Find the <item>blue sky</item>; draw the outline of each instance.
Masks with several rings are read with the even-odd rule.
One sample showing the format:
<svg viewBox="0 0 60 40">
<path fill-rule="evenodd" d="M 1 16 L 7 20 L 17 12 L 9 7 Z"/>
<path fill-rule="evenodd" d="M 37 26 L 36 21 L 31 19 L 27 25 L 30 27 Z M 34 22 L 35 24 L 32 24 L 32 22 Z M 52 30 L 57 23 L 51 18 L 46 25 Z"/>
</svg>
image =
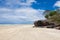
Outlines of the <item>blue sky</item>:
<svg viewBox="0 0 60 40">
<path fill-rule="evenodd" d="M 43 14 L 44 11 L 47 10 L 55 10 L 57 7 L 60 8 L 60 1 L 58 0 L 0 0 L 0 24 L 27 24 L 32 23 L 37 20 L 45 20 L 46 19 Z"/>
<path fill-rule="evenodd" d="M 55 3 L 60 0 L 34 0 L 35 2 L 33 2 L 31 3 L 32 5 L 30 5 L 32 7 L 36 9 L 43 9 L 43 10 L 54 10 L 55 9 L 55 7 L 53 7 Z M 14 0 L 13 1 L 12 0 L 10 1 L 12 3 L 9 5 L 6 4 L 7 2 L 10 2 L 6 0 L 0 0 L 0 7 L 7 7 L 7 8 L 20 8 L 21 6 L 19 3 L 13 3 L 16 2 L 16 0 L 14 1 Z M 22 3 L 26 3 L 26 0 L 18 0 L 21 1 Z M 13 7 L 10 6 L 13 5 Z M 28 4 L 29 5 L 29 4 Z"/>
<path fill-rule="evenodd" d="M 38 2 L 34 4 L 33 3 L 32 7 L 38 9 L 49 10 L 54 10 L 56 8 L 52 6 L 54 6 L 54 4 L 59 0 L 35 0 Z"/>
</svg>

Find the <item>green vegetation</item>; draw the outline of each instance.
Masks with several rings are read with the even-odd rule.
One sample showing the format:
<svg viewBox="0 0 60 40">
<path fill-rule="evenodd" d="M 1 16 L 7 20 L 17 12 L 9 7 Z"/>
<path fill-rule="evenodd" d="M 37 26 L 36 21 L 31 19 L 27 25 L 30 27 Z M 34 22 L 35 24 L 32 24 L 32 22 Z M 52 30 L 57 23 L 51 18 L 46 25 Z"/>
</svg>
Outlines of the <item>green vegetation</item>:
<svg viewBox="0 0 60 40">
<path fill-rule="evenodd" d="M 57 12 L 55 11 L 51 11 L 49 14 L 49 16 L 52 16 L 57 14 Z"/>
<path fill-rule="evenodd" d="M 50 16 L 46 15 L 45 18 L 48 18 Z"/>
<path fill-rule="evenodd" d="M 59 14 L 60 10 L 59 11 L 58 13 L 58 9 L 55 11 L 51 11 L 47 14 L 45 15 L 45 19 L 46 17 L 48 21 L 51 22 L 57 23 L 60 24 L 60 12 Z"/>
</svg>

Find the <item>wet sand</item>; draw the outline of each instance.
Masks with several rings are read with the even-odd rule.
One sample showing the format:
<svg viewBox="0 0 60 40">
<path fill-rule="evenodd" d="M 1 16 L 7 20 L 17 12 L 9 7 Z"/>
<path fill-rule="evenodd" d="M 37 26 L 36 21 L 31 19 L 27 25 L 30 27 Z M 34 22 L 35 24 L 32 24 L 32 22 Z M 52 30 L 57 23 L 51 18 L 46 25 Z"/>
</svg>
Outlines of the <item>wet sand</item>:
<svg viewBox="0 0 60 40">
<path fill-rule="evenodd" d="M 35 28 L 31 27 L 34 25 L 0 25 L 0 40 L 60 40 L 60 30 L 53 29 L 41 28 Z"/>
</svg>

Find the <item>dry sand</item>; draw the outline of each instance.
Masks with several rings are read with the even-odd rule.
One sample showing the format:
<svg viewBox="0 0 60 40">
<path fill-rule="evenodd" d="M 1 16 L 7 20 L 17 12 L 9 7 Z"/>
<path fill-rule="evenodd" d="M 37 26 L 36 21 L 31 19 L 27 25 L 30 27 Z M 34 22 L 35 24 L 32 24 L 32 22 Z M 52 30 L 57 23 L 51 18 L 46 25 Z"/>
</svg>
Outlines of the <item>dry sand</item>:
<svg viewBox="0 0 60 40">
<path fill-rule="evenodd" d="M 35 28 L 31 27 L 34 25 L 0 25 L 0 40 L 60 40 L 60 30 L 53 29 L 41 28 Z"/>
</svg>

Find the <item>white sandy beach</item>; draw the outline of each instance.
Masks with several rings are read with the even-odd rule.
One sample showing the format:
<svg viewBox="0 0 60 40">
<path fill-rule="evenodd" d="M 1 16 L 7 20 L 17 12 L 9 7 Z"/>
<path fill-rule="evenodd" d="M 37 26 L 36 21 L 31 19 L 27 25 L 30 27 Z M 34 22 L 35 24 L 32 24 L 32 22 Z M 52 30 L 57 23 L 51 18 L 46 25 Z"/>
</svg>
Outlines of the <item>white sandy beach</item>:
<svg viewBox="0 0 60 40">
<path fill-rule="evenodd" d="M 41 28 L 35 28 L 31 27 L 34 25 L 0 25 L 0 40 L 60 40 L 60 30 L 53 29 Z"/>
</svg>

